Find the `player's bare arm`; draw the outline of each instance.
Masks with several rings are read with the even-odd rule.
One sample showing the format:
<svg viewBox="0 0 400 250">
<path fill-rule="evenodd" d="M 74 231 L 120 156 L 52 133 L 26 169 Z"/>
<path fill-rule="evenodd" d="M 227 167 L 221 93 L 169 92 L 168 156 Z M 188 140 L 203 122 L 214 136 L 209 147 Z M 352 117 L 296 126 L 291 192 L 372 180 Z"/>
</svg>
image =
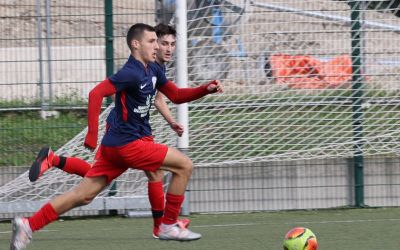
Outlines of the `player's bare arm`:
<svg viewBox="0 0 400 250">
<path fill-rule="evenodd" d="M 184 129 L 182 125 L 176 122 L 166 102 L 163 94 L 159 92 L 157 92 L 154 103 L 156 108 L 168 123 L 173 130 L 175 131 L 178 136 L 182 136 Z"/>
</svg>

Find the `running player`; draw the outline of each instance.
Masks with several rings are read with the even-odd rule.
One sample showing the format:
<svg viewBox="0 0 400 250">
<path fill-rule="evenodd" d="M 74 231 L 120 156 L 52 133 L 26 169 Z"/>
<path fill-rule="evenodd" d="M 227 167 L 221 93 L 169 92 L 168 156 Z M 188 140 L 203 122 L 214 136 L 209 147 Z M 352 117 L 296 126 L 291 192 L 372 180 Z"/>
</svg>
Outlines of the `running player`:
<svg viewBox="0 0 400 250">
<path fill-rule="evenodd" d="M 55 198 L 46 204 L 31 217 L 27 218 L 16 217 L 13 221 L 13 230 L 11 244 L 11 249 L 18 250 L 25 248 L 29 243 L 32 237 L 32 233 L 55 221 L 62 214 L 76 207 L 88 204 L 110 183 L 130 167 L 147 171 L 155 171 L 159 169 L 170 171 L 172 175 L 166 196 L 166 203 L 159 234 L 159 239 L 168 240 L 188 241 L 200 239 L 201 235 L 179 225 L 177 221 L 187 184 L 192 172 L 193 164 L 190 159 L 178 150 L 153 141 L 149 119 L 149 112 L 156 90 L 162 91 L 172 102 L 177 104 L 192 101 L 212 93 L 219 93 L 223 91 L 219 81 L 213 81 L 195 88 L 177 88 L 173 82 L 167 80 L 163 72 L 154 63 L 158 49 L 157 37 L 154 28 L 148 25 L 139 23 L 132 26 L 129 30 L 127 36 L 127 41 L 131 54 L 123 68 L 114 75 L 98 84 L 89 94 L 88 123 L 88 133 L 85 139 L 85 146 L 95 150 L 97 145 L 98 127 L 98 119 L 101 109 L 102 98 L 116 94 L 115 104 L 116 118 L 112 120 L 102 140 L 98 156 L 94 163 L 81 182 L 74 189 Z"/>
<path fill-rule="evenodd" d="M 30 181 L 34 182 L 48 170 L 53 167 L 59 168 L 67 173 L 74 174 L 84 177 L 91 167 L 90 163 L 75 157 L 66 157 L 57 155 L 48 147 L 43 147 L 39 152 L 29 171 L 29 177 Z M 145 172 L 148 179 L 148 195 L 151 207 L 153 220 L 153 237 L 158 238 L 159 229 L 164 211 L 165 201 L 165 196 L 163 186 L 164 171 L 160 170 L 154 171 L 156 172 L 146 171 Z M 164 73 L 166 72 L 165 64 L 171 60 L 175 50 L 176 40 L 176 30 L 171 26 L 163 24 L 158 24 L 155 28 L 158 39 L 159 50 L 157 51 L 156 62 Z M 154 103 L 157 109 L 165 119 L 178 136 L 181 136 L 183 132 L 183 126 L 176 122 L 170 111 L 162 93 L 161 92 L 157 92 Z M 184 218 L 179 220 L 183 227 L 188 227 L 190 223 L 190 219 Z M 110 114 L 107 120 L 114 119 L 115 113 L 115 109 L 113 109 Z"/>
</svg>

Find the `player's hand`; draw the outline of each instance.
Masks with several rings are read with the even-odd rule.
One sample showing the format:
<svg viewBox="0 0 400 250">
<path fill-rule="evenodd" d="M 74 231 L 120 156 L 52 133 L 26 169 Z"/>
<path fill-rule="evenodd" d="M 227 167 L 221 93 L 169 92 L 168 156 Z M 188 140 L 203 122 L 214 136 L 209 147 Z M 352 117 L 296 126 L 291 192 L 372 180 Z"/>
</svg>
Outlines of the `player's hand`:
<svg viewBox="0 0 400 250">
<path fill-rule="evenodd" d="M 207 91 L 210 93 L 222 93 L 223 91 L 223 87 L 220 81 L 218 80 L 214 80 L 210 82 L 207 85 Z"/>
<path fill-rule="evenodd" d="M 174 130 L 179 137 L 181 137 L 184 131 L 184 127 L 180 124 L 175 122 L 171 122 L 173 123 L 170 123 L 170 127 Z"/>
<path fill-rule="evenodd" d="M 93 133 L 87 133 L 86 138 L 85 136 L 84 146 L 90 150 L 93 151 L 96 149 L 97 145 L 97 135 L 96 135 Z"/>
</svg>

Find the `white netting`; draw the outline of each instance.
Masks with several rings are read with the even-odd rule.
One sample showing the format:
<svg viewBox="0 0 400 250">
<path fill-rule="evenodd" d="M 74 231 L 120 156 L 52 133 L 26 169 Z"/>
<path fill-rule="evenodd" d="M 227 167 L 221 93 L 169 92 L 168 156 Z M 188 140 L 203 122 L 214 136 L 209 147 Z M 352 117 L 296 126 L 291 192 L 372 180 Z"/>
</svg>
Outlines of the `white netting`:
<svg viewBox="0 0 400 250">
<path fill-rule="evenodd" d="M 258 1 L 230 1 L 240 8 L 232 12 L 228 1 L 196 1 L 188 15 L 189 39 L 189 72 L 192 85 L 217 77 L 225 83 L 226 91 L 223 97 L 210 96 L 190 105 L 190 133 L 191 156 L 198 165 L 219 165 L 224 163 L 296 160 L 300 159 L 352 157 L 356 151 L 366 156 L 379 155 L 399 155 L 399 83 L 400 52 L 398 48 L 400 20 L 396 15 L 398 9 L 393 7 L 394 1 L 390 4 L 369 3 L 361 14 L 363 26 L 361 36 L 365 40 L 354 43 L 362 48 L 361 60 L 363 64 L 355 73 L 361 83 L 359 90 L 352 90 L 352 33 L 351 8 L 347 1 L 314 0 L 310 1 L 280 0 Z M 353 124 L 357 112 L 362 129 L 361 136 L 355 140 Z M 206 26 L 212 18 L 197 14 L 202 13 L 221 13 L 220 19 L 213 17 L 216 25 Z M 362 104 L 352 101 L 362 99 Z M 204 10 L 206 4 L 212 4 Z"/>
<path fill-rule="evenodd" d="M 5 202 L 48 200 L 69 190 L 81 181 L 82 177 L 75 175 L 68 174 L 56 168 L 53 168 L 48 171 L 37 181 L 33 183 L 29 182 L 28 176 L 28 172 L 23 173 L 18 177 L 0 188 L 0 203 Z M 147 196 L 147 177 L 140 171 L 129 169 L 116 180 L 116 192 L 112 191 L 114 197 L 122 197 Z M 90 163 L 93 161 L 94 153 L 83 147 L 83 144 L 87 129 L 85 129 L 77 135 L 66 144 L 55 152 L 57 155 L 72 156 L 80 158 Z M 156 128 L 155 133 L 160 134 L 159 141 L 170 145 L 173 144 L 174 137 L 170 135 L 168 140 L 168 134 L 173 133 L 161 118 L 161 116 L 157 116 L 153 110 L 153 123 Z M 99 124 L 100 128 L 99 133 L 99 143 L 104 133 L 107 115 L 114 106 L 112 103 L 101 115 Z M 110 189 L 106 188 L 98 197 L 109 197 Z M 167 139 L 162 140 L 163 137 Z"/>
</svg>

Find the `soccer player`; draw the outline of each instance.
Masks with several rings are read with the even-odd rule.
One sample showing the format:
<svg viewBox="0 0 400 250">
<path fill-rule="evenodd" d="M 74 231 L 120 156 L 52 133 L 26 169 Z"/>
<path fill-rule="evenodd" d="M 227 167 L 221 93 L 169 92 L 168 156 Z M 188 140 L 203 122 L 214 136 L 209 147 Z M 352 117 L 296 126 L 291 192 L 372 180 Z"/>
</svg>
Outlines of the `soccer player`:
<svg viewBox="0 0 400 250">
<path fill-rule="evenodd" d="M 130 167 L 147 171 L 155 171 L 159 169 L 170 171 L 172 175 L 166 196 L 166 203 L 159 234 L 159 239 L 168 240 L 188 241 L 200 239 L 201 235 L 179 225 L 177 221 L 187 184 L 192 172 L 193 164 L 190 159 L 178 150 L 153 141 L 149 119 L 149 112 L 156 90 L 162 91 L 172 102 L 177 104 L 192 101 L 212 93 L 221 93 L 223 89 L 219 81 L 212 81 L 195 88 L 177 88 L 173 82 L 167 80 L 164 74 L 154 62 L 159 48 L 155 29 L 149 25 L 138 23 L 130 28 L 127 35 L 127 43 L 131 53 L 125 65 L 114 75 L 98 84 L 89 94 L 88 115 L 88 133 L 85 139 L 85 146 L 93 149 L 97 147 L 98 127 L 98 120 L 101 109 L 101 104 L 104 97 L 116 94 L 115 103 L 116 114 L 115 119 L 109 121 L 109 127 L 102 140 L 98 156 L 94 163 L 81 182 L 73 189 L 53 199 L 45 205 L 31 217 L 27 218 L 16 217 L 13 221 L 13 230 L 11 244 L 11 249 L 17 250 L 25 248 L 32 238 L 32 233 L 55 221 L 62 214 L 76 207 L 88 204 L 114 179 L 120 175 Z"/>
<path fill-rule="evenodd" d="M 91 164 L 79 158 L 73 157 L 58 156 L 48 147 L 43 147 L 39 152 L 29 171 L 29 179 L 33 182 L 37 180 L 41 175 L 52 167 L 56 167 L 66 172 L 66 173 L 75 174 L 84 177 L 91 167 Z M 159 229 L 164 211 L 165 201 L 165 196 L 163 186 L 164 171 L 160 169 L 154 172 L 146 171 L 145 172 L 148 179 L 148 195 L 151 207 L 153 222 L 153 237 L 158 238 Z M 176 40 L 176 30 L 171 26 L 163 24 L 158 24 L 155 28 L 158 39 L 159 50 L 157 51 L 156 62 L 161 68 L 161 69 L 165 74 L 165 64 L 171 60 L 175 50 Z M 180 137 L 183 132 L 183 128 L 181 124 L 176 123 L 170 111 L 162 93 L 157 92 L 154 103 L 156 107 L 170 126 L 176 133 Z M 184 218 L 177 221 L 184 227 L 188 227 L 190 223 L 189 219 Z M 114 119 L 115 109 L 113 109 L 107 119 Z"/>
</svg>

